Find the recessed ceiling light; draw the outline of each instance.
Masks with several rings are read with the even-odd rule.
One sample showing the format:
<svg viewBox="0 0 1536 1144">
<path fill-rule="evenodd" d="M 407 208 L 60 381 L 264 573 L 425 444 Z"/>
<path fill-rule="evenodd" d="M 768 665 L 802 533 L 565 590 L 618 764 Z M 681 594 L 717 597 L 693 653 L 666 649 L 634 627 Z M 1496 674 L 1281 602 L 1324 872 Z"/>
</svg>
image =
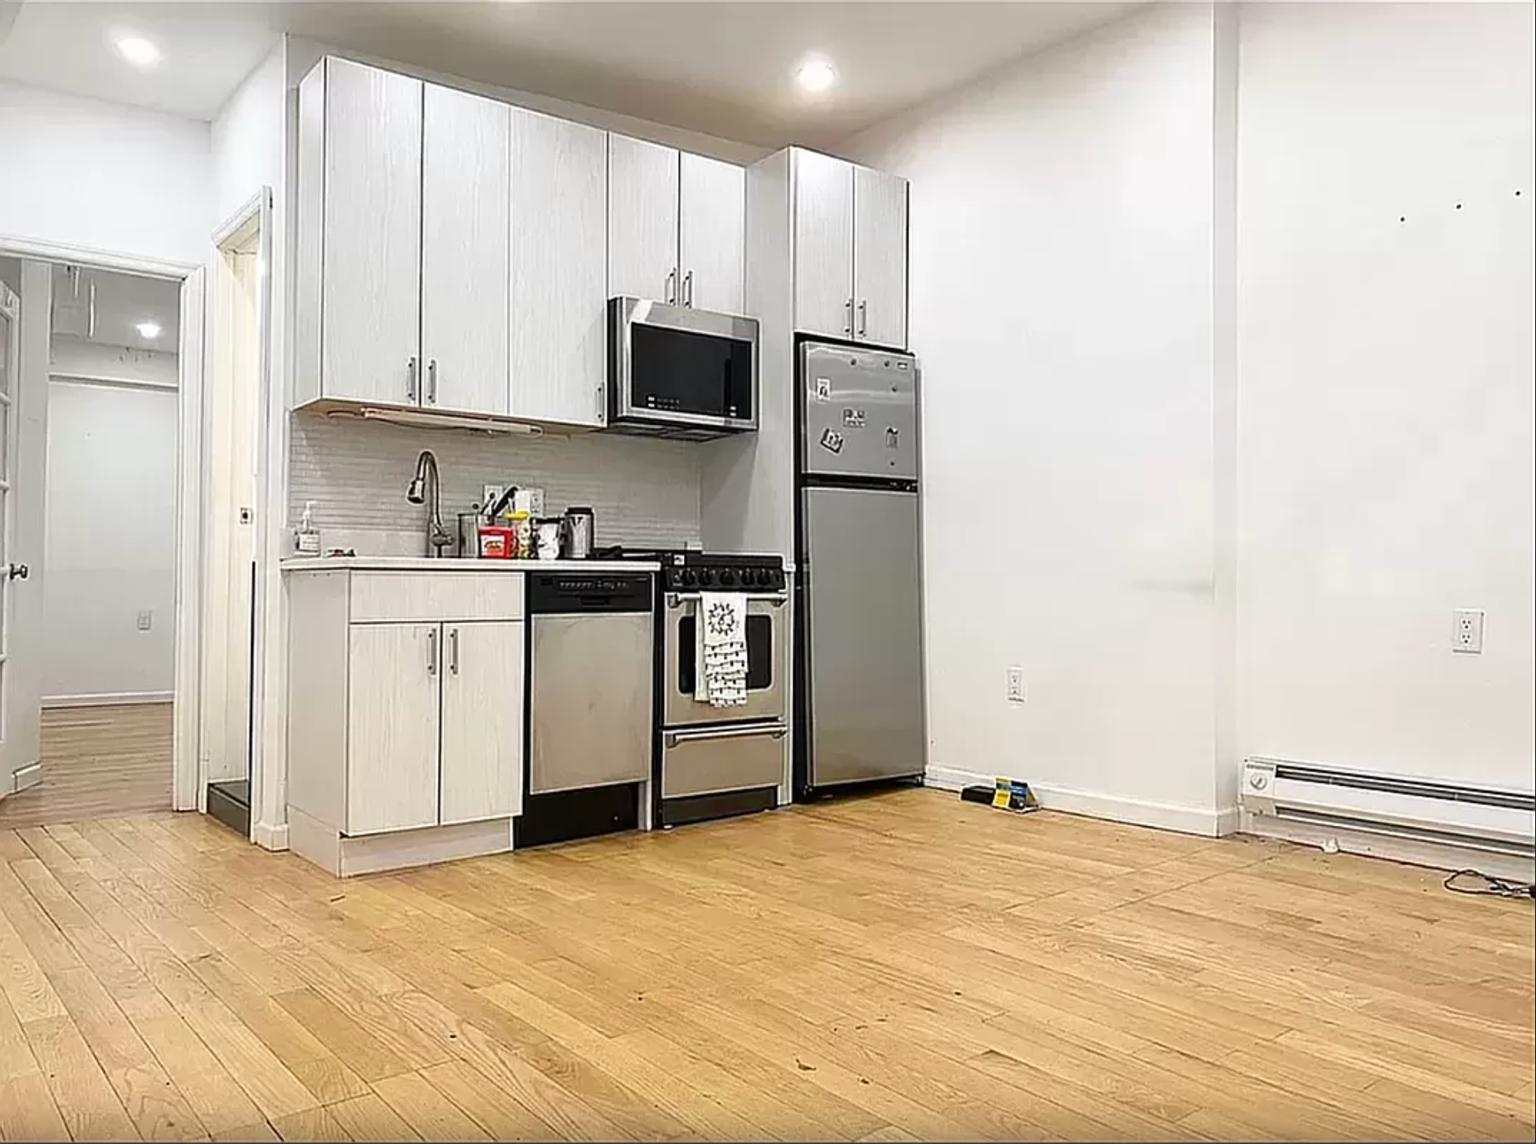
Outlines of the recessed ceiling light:
<svg viewBox="0 0 1536 1144">
<path fill-rule="evenodd" d="M 804 90 L 815 93 L 823 92 L 829 89 L 836 83 L 837 73 L 830 61 L 818 58 L 804 61 L 797 72 L 798 83 Z"/>
<path fill-rule="evenodd" d="M 137 323 L 136 328 L 140 336 L 148 340 L 152 340 L 159 337 L 162 331 L 160 324 L 152 320 L 148 320 Z"/>
<path fill-rule="evenodd" d="M 136 36 L 124 36 L 116 39 L 116 48 L 120 55 L 132 65 L 142 68 L 152 67 L 160 61 L 161 55 L 159 48 L 152 42 L 144 38 Z"/>
</svg>

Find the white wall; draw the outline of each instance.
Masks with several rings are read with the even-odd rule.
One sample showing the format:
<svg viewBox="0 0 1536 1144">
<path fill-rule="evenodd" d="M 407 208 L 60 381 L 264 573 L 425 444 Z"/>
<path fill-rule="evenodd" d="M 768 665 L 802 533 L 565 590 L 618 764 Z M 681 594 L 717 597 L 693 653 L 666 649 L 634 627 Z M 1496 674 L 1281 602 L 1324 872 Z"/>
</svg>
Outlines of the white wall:
<svg viewBox="0 0 1536 1144">
<path fill-rule="evenodd" d="M 49 385 L 45 580 L 43 593 L 42 692 L 45 698 L 169 693 L 173 686 L 173 613 L 177 391 L 85 383 L 54 378 Z M 139 611 L 152 612 L 152 629 L 140 632 L 135 624 Z"/>
<path fill-rule="evenodd" d="M 208 236 L 214 224 L 208 124 L 185 118 L 0 82 L 0 150 L 5 174 L 0 180 L 0 235 L 87 247 L 112 253 L 191 263 L 205 260 Z"/>
<path fill-rule="evenodd" d="M 1241 21 L 1240 186 L 1240 736 L 1242 752 L 1532 789 L 1533 309 L 1533 9 L 1527 4 L 1247 5 Z M 1453 607 L 1486 608 L 1486 650 L 1480 657 L 1450 652 Z"/>
<path fill-rule="evenodd" d="M 1214 778 L 1212 328 L 1213 13 L 1205 4 L 1149 9 L 1020 63 L 967 90 L 864 134 L 842 150 L 911 179 L 911 342 L 924 368 L 924 525 L 931 765 L 943 771 L 1026 777 L 1057 804 L 1203 831 L 1216 830 L 1218 806 Z M 1005 702 L 1005 669 L 1012 663 L 1024 667 L 1028 702 L 1015 708 Z"/>
</svg>

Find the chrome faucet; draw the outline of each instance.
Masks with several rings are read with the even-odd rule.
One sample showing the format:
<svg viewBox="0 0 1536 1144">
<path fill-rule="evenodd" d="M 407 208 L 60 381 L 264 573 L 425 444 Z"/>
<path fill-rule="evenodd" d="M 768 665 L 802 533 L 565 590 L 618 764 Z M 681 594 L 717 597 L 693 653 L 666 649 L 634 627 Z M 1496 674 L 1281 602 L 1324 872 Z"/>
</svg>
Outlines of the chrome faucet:
<svg viewBox="0 0 1536 1144">
<path fill-rule="evenodd" d="M 441 557 L 445 548 L 453 542 L 443 524 L 441 513 L 440 477 L 435 456 L 430 450 L 423 450 L 418 457 L 415 474 L 406 491 L 406 498 L 409 503 L 418 505 L 429 504 L 427 547 L 427 556 L 432 557 Z M 427 487 L 430 481 L 430 501 Z"/>
</svg>

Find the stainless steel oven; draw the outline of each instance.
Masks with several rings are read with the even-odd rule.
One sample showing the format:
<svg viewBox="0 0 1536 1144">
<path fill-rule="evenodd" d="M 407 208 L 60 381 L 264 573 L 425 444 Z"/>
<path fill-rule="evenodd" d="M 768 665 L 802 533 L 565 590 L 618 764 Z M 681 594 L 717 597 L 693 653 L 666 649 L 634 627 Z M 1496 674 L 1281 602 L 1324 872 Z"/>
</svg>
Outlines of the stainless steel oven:
<svg viewBox="0 0 1536 1144">
<path fill-rule="evenodd" d="M 782 721 L 785 713 L 787 657 L 789 622 L 786 592 L 747 592 L 746 639 L 748 663 L 746 704 L 738 707 L 717 708 L 695 697 L 698 683 L 697 646 L 697 614 L 701 595 L 696 592 L 668 592 L 664 595 L 663 678 L 663 726 L 677 727 L 757 720 Z"/>
<path fill-rule="evenodd" d="M 791 621 L 786 577 L 779 557 L 736 556 L 686 552 L 665 557 L 658 593 L 657 707 L 656 802 L 658 822 L 666 826 L 776 807 L 778 788 L 787 781 L 789 755 L 787 711 Z M 719 707 L 698 698 L 698 618 L 702 597 L 717 591 L 746 595 L 747 680 L 745 704 Z"/>
<path fill-rule="evenodd" d="M 608 430 L 674 438 L 703 440 L 758 428 L 758 322 L 750 318 L 698 310 L 691 307 L 621 296 L 608 300 Z"/>
</svg>

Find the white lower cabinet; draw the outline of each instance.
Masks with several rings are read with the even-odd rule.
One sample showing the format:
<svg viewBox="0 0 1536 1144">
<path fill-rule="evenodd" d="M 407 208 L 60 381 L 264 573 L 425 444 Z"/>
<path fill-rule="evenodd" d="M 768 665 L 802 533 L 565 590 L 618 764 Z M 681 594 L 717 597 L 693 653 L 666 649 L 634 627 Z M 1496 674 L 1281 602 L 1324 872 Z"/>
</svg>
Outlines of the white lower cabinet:
<svg viewBox="0 0 1536 1144">
<path fill-rule="evenodd" d="M 442 677 L 439 822 L 446 824 L 512 816 L 521 812 L 523 743 L 524 625 L 518 622 L 478 622 L 444 624 L 445 672 Z"/>
<path fill-rule="evenodd" d="M 523 795 L 525 633 L 522 574 L 386 573 L 324 570 L 290 576 L 288 805 L 291 848 L 342 876 L 510 849 L 510 819 L 521 812 Z"/>
<path fill-rule="evenodd" d="M 344 821 L 345 833 L 356 835 L 437 825 L 439 818 L 439 741 L 440 709 L 437 667 L 439 632 L 438 624 L 351 624 L 348 633 L 346 807 Z"/>
</svg>

